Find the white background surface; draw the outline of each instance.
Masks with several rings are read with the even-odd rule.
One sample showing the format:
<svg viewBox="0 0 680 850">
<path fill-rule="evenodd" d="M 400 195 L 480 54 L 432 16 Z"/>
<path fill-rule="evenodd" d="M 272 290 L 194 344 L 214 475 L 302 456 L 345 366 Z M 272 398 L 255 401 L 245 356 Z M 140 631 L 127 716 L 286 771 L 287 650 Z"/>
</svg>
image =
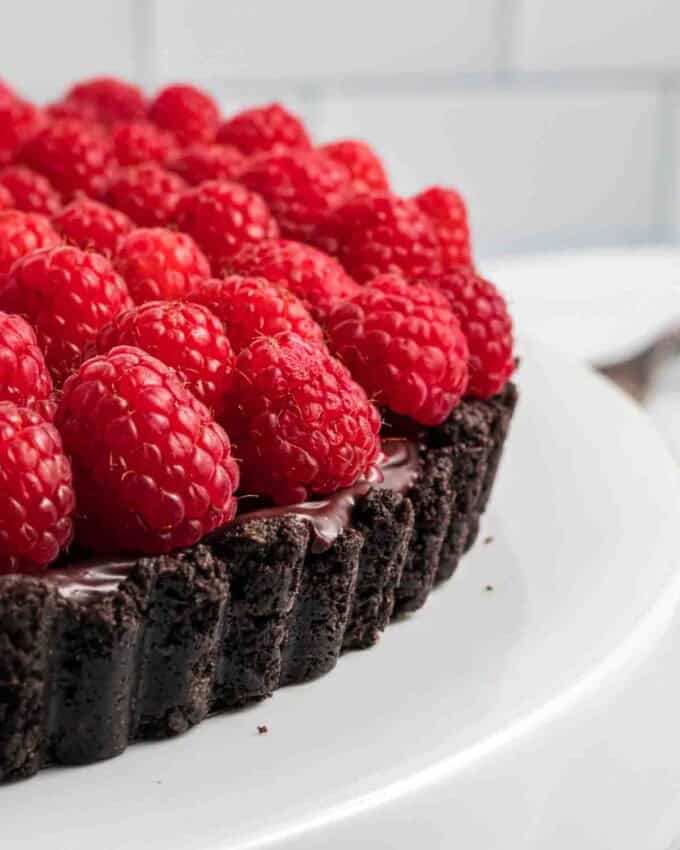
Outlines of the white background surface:
<svg viewBox="0 0 680 850">
<path fill-rule="evenodd" d="M 210 720 L 173 742 L 132 747 L 123 757 L 87 768 L 48 771 L 29 781 L 0 789 L 2 847 L 41 850 L 55 841 L 68 850 L 235 850 L 311 850 L 356 847 L 389 850 L 459 846 L 469 850 L 547 848 L 557 850 L 665 850 L 680 825 L 680 740 L 676 734 L 680 691 L 668 654 L 672 617 L 680 598 L 676 556 L 680 543 L 678 482 L 667 453 L 646 418 L 622 395 L 602 379 L 534 344 L 523 344 L 522 399 L 483 535 L 492 534 L 493 542 L 477 546 L 454 579 L 433 595 L 423 612 L 390 628 L 377 648 L 345 657 L 333 674 L 308 685 L 286 689 L 253 708 Z M 261 722 L 270 727 L 267 736 L 255 732 Z"/>
<path fill-rule="evenodd" d="M 183 77 L 206 84 L 229 110 L 248 102 L 283 97 L 299 108 L 320 138 L 359 133 L 378 145 L 387 160 L 397 189 L 407 193 L 431 180 L 458 184 L 469 198 L 478 253 L 483 256 L 512 252 L 680 239 L 680 4 L 675 0 L 423 0 L 413 3 L 379 0 L 155 0 L 61 0 L 57 3 L 24 0 L 4 4 L 0 32 L 0 71 L 35 98 L 53 98 L 74 78 L 100 71 L 129 75 L 151 86 Z"/>
</svg>

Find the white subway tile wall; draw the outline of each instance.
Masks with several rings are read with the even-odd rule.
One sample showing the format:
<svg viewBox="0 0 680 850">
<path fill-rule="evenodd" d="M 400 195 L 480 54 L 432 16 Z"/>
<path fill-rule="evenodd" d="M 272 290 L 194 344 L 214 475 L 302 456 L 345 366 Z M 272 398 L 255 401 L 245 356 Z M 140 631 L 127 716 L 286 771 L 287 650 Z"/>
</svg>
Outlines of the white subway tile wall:
<svg viewBox="0 0 680 850">
<path fill-rule="evenodd" d="M 208 86 L 228 113 L 248 103 L 282 99 L 300 112 L 319 139 L 355 135 L 366 137 L 384 155 L 397 190 L 407 193 L 434 181 L 458 185 L 469 199 L 477 248 L 482 257 L 507 252 L 680 239 L 680 3 L 676 0 L 425 0 L 410 4 L 389 0 L 150 0 L 62 0 L 57 4 L 25 0 L 4 13 L 0 35 L 1 74 L 35 100 L 51 100 L 76 78 L 97 73 L 115 73 L 136 79 L 152 89 L 171 80 L 190 80 Z"/>
</svg>

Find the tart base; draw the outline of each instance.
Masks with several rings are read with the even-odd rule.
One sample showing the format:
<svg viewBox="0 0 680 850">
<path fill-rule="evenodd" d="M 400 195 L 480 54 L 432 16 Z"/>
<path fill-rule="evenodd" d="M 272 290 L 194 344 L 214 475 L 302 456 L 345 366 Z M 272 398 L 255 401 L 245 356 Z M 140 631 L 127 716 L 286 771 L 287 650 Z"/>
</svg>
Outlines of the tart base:
<svg viewBox="0 0 680 850">
<path fill-rule="evenodd" d="M 308 520 L 294 513 L 250 519 L 227 526 L 202 543 L 184 552 L 30 576 L 0 576 L 0 782 L 24 778 L 51 764 L 83 764 L 118 755 L 134 740 L 165 738 L 184 732 L 211 713 L 266 698 L 279 686 L 306 681 L 332 670 L 342 651 L 372 646 L 393 617 L 421 608 L 435 583 L 451 576 L 464 552 L 473 545 L 490 494 L 517 397 L 516 388 L 510 383 L 500 395 L 488 401 L 465 400 L 443 425 L 426 430 L 419 448 L 420 474 L 407 493 L 373 487 L 357 497 L 349 522 L 324 552 L 314 547 Z"/>
</svg>

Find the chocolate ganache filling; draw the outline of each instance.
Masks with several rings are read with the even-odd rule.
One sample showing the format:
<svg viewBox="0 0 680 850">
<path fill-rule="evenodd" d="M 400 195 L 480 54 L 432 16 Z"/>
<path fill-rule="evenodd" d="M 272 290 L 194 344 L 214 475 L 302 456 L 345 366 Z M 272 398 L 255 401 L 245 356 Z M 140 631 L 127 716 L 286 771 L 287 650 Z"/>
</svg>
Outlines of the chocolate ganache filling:
<svg viewBox="0 0 680 850">
<path fill-rule="evenodd" d="M 241 500 L 239 511 L 232 523 L 244 523 L 255 520 L 287 516 L 297 517 L 309 523 L 311 534 L 311 551 L 317 553 L 328 550 L 351 521 L 353 509 L 357 501 L 373 488 L 384 489 L 400 493 L 407 493 L 417 480 L 419 472 L 419 455 L 416 443 L 407 439 L 389 438 L 383 441 L 383 453 L 379 462 L 361 479 L 352 486 L 338 491 L 334 494 L 294 505 L 261 507 L 253 510 L 241 510 L 250 497 Z M 95 593 L 113 592 L 141 556 L 114 555 L 76 560 L 40 575 L 55 585 L 62 596 L 70 598 L 82 598 Z"/>
</svg>

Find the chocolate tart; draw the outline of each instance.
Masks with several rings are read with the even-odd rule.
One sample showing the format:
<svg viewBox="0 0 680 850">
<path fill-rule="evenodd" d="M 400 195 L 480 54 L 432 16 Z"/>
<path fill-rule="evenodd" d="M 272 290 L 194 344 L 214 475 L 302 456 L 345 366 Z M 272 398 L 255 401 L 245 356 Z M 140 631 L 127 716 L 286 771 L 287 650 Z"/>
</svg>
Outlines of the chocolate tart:
<svg viewBox="0 0 680 850">
<path fill-rule="evenodd" d="M 372 646 L 393 617 L 421 608 L 434 584 L 451 576 L 464 552 L 474 543 L 494 480 L 518 393 L 510 383 L 500 395 L 488 401 L 465 400 L 442 425 L 424 430 L 416 439 L 387 439 L 388 458 L 381 475 L 316 503 L 244 513 L 191 549 L 162 556 L 77 562 L 42 574 L 0 576 L 0 781 L 20 779 L 52 764 L 83 764 L 118 755 L 134 740 L 165 738 L 184 732 L 210 714 L 269 697 L 278 686 L 307 681 L 333 669 L 342 651 Z"/>
</svg>

